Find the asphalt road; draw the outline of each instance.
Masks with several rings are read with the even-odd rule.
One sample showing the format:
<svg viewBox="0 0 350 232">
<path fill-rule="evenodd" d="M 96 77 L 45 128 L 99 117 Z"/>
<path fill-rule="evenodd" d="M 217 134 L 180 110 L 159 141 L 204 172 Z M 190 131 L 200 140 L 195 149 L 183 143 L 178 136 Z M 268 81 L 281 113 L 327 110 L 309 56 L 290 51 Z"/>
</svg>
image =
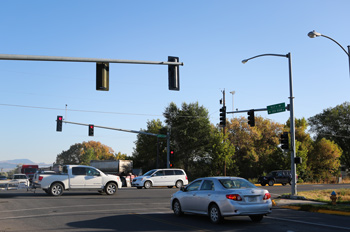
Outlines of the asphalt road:
<svg viewBox="0 0 350 232">
<path fill-rule="evenodd" d="M 266 216 L 261 223 L 253 223 L 249 217 L 237 217 L 227 218 L 222 225 L 213 225 L 206 216 L 188 215 L 181 217 L 175 217 L 170 209 L 170 195 L 178 189 L 158 188 L 146 189 L 126 188 L 120 190 L 114 196 L 101 195 L 96 192 L 65 192 L 61 197 L 52 197 L 39 190 L 35 193 L 20 190 L 16 191 L 0 192 L 0 231 L 118 231 L 255 231 L 286 231 L 290 232 L 295 231 L 350 231 L 349 222 L 350 217 L 298 211 L 275 207 L 272 214 Z M 290 186 L 275 186 L 271 187 L 265 186 L 275 197 L 282 193 L 290 192 Z M 309 186 L 298 186 L 299 192 L 303 189 L 350 187 L 350 185 L 338 185 L 334 186 L 324 185 L 311 185 Z"/>
</svg>

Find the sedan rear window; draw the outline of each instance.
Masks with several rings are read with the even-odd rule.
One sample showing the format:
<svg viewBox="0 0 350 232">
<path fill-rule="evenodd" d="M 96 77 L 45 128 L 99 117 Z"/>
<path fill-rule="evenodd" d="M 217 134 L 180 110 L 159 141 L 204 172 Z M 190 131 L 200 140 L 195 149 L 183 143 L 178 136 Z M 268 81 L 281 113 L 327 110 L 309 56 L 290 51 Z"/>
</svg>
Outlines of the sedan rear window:
<svg viewBox="0 0 350 232">
<path fill-rule="evenodd" d="M 219 182 L 227 189 L 231 189 L 248 188 L 258 188 L 255 185 L 248 181 L 244 179 L 220 179 Z"/>
</svg>

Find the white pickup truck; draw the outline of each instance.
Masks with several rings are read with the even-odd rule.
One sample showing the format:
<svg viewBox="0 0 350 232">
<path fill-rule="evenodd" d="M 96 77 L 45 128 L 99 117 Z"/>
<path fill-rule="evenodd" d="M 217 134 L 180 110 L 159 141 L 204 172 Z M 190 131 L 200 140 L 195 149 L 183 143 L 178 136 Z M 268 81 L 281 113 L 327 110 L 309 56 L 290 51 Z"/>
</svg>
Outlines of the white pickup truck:
<svg viewBox="0 0 350 232">
<path fill-rule="evenodd" d="M 95 168 L 90 166 L 80 165 L 67 165 L 63 166 L 62 173 L 42 173 L 38 172 L 34 175 L 32 185 L 33 183 L 33 188 L 40 188 L 44 190 L 47 194 L 54 196 L 60 196 L 66 190 L 96 190 L 100 192 L 104 192 L 108 195 L 112 195 L 116 193 L 117 189 L 122 187 L 122 182 L 118 176 L 105 174 L 101 171 Z"/>
</svg>

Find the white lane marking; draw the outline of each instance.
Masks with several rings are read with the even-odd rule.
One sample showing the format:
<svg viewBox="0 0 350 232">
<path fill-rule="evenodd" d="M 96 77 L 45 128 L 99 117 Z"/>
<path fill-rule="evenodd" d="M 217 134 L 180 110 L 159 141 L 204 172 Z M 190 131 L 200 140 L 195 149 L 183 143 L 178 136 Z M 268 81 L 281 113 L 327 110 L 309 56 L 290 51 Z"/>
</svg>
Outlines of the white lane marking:
<svg viewBox="0 0 350 232">
<path fill-rule="evenodd" d="M 117 206 L 121 206 L 140 205 L 144 205 L 144 203 L 126 203 L 124 204 L 102 204 L 84 205 L 78 205 L 60 206 L 53 206 L 49 207 L 33 208 L 26 209 L 8 210 L 1 210 L 0 214 L 1 213 L 12 212 L 16 212 L 21 211 L 19 212 L 26 211 L 40 210 L 53 209 L 62 209 L 67 208 L 86 207 L 94 207 Z M 164 203 L 152 203 L 146 205 L 167 205 L 168 207 L 168 204 Z M 170 202 L 169 204 L 169 209 L 170 207 Z"/>
<path fill-rule="evenodd" d="M 330 225 L 323 224 L 317 223 L 308 222 L 304 221 L 289 219 L 282 218 L 266 217 L 266 219 L 270 219 L 283 221 L 294 222 L 306 224 L 310 225 L 314 225 L 322 227 L 326 227 L 338 229 L 350 230 L 350 228 L 349 227 L 345 227 Z"/>
<path fill-rule="evenodd" d="M 81 214 L 88 214 L 93 213 L 94 215 L 99 212 L 114 212 L 119 215 L 124 215 L 126 214 L 119 212 L 122 210 L 118 209 L 111 209 L 107 210 L 97 210 L 85 211 L 87 210 L 81 211 L 61 212 L 54 212 L 49 214 L 47 213 L 39 214 L 33 215 L 35 214 L 29 215 L 18 216 L 4 217 L 0 218 L 0 221 L 3 220 L 13 219 L 30 218 L 46 217 L 50 217 L 60 215 L 69 215 L 74 214 L 72 215 Z M 164 208 L 153 208 L 151 209 L 158 210 L 152 214 L 160 214 L 172 213 L 172 211 L 160 211 L 165 209 Z M 125 213 L 128 214 L 142 214 L 144 213 L 135 213 L 131 212 L 129 213 Z M 151 212 L 146 212 L 146 213 L 143 214 L 151 214 L 153 213 Z M 148 211 L 150 210 L 148 209 L 143 209 Z"/>
</svg>

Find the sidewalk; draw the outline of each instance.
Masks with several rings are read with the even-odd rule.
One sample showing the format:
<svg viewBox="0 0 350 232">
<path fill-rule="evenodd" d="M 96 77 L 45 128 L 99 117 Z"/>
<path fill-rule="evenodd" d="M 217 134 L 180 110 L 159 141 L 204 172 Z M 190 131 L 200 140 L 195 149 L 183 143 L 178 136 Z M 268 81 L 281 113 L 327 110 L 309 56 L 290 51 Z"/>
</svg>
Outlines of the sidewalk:
<svg viewBox="0 0 350 232">
<path fill-rule="evenodd" d="M 317 204 L 322 205 L 326 204 L 326 203 L 314 201 L 299 199 L 284 199 L 278 198 L 280 199 L 274 199 L 273 202 L 273 207 L 290 209 L 295 210 L 303 210 L 311 212 L 323 213 L 328 214 L 333 214 L 337 215 L 350 216 L 350 212 L 344 211 L 331 210 L 323 209 L 312 208 L 308 210 L 302 209 L 302 205 L 313 205 Z"/>
</svg>

